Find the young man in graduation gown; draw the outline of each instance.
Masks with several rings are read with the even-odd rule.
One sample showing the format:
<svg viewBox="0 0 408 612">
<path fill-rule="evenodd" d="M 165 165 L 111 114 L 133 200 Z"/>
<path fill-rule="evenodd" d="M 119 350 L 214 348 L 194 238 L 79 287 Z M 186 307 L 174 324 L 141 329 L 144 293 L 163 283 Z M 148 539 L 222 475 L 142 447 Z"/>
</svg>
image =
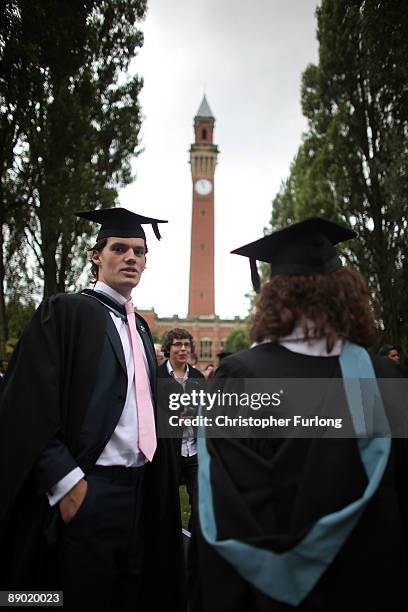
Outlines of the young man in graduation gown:
<svg viewBox="0 0 408 612">
<path fill-rule="evenodd" d="M 157 439 L 155 426 L 156 362 L 152 338 L 147 324 L 134 310 L 130 292 L 138 285 L 145 267 L 147 247 L 143 224 L 151 224 L 159 239 L 158 221 L 119 208 L 77 213 L 80 217 L 102 224 L 91 257 L 97 280 L 94 289 L 77 294 L 51 296 L 42 303 L 24 333 L 13 355 L 4 385 L 0 409 L 0 466 L 2 561 L 1 589 L 53 589 L 64 590 L 64 609 L 143 610 L 164 605 L 175 612 L 183 609 L 183 566 L 180 515 L 176 470 L 172 450 L 166 440 Z"/>
<path fill-rule="evenodd" d="M 407 439 L 390 439 L 390 422 L 397 426 L 399 436 L 406 436 L 406 400 L 391 401 L 377 386 L 378 378 L 402 381 L 400 369 L 391 362 L 368 354 L 365 348 L 374 341 L 374 321 L 367 288 L 361 276 L 343 266 L 333 245 L 355 236 L 354 232 L 316 217 L 281 230 L 233 252 L 250 258 L 253 280 L 257 277 L 255 259 L 271 263 L 271 277 L 264 285 L 257 302 L 251 329 L 252 348 L 225 358 L 214 379 L 218 389 L 232 391 L 245 379 L 340 379 L 339 409 L 355 435 L 345 438 L 327 437 L 327 431 L 298 437 L 255 438 L 249 433 L 245 439 L 199 439 L 199 531 L 195 536 L 199 559 L 193 610 L 203 612 L 283 611 L 297 609 L 315 611 L 350 610 L 383 611 L 408 609 L 408 503 L 407 499 L 408 457 Z M 301 415 L 306 398 L 295 395 L 297 414 Z M 315 415 L 323 406 L 316 400 Z M 292 383 L 288 380 L 284 388 L 290 392 Z"/>
</svg>

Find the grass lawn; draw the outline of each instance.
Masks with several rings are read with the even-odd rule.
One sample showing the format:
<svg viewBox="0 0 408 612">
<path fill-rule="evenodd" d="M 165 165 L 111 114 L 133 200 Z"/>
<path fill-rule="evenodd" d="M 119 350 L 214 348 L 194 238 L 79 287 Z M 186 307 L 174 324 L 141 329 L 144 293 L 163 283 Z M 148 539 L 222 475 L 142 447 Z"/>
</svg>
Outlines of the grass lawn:
<svg viewBox="0 0 408 612">
<path fill-rule="evenodd" d="M 188 529 L 188 522 L 190 514 L 190 508 L 186 486 L 182 485 L 179 489 L 180 495 L 180 500 L 182 520 L 182 524 L 183 528 Z"/>
</svg>

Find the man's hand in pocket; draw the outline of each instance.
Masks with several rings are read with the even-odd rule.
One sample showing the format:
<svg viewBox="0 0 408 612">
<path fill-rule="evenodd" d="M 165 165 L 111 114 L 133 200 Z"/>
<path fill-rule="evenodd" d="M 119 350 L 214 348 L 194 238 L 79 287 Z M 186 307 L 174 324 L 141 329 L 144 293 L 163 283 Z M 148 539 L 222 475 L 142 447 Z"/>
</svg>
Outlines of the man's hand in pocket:
<svg viewBox="0 0 408 612">
<path fill-rule="evenodd" d="M 62 519 L 67 525 L 75 516 L 84 500 L 87 492 L 88 484 L 86 480 L 83 477 L 59 502 L 59 508 Z"/>
</svg>

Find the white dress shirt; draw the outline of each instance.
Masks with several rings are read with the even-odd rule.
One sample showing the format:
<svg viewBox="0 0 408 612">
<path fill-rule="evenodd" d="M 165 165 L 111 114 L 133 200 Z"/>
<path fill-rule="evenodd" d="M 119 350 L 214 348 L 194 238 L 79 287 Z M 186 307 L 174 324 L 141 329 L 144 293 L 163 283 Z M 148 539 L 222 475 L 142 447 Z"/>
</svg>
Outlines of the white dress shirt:
<svg viewBox="0 0 408 612">
<path fill-rule="evenodd" d="M 339 338 L 336 340 L 332 350 L 329 354 L 327 351 L 327 344 L 325 338 L 319 339 L 305 339 L 303 329 L 301 324 L 297 322 L 291 334 L 285 337 L 279 338 L 277 342 L 289 350 L 298 353 L 311 356 L 328 357 L 339 356 L 342 351 L 344 343 L 343 339 Z M 262 342 L 265 343 L 270 342 L 270 340 L 266 339 Z M 309 327 L 313 327 L 311 321 Z"/>
<path fill-rule="evenodd" d="M 196 455 L 198 451 L 197 448 L 197 443 L 193 428 L 192 426 L 188 426 L 183 428 L 182 442 L 181 451 L 181 456 L 186 457 Z M 185 389 L 185 384 L 188 378 L 189 372 L 189 367 L 186 363 L 186 369 L 184 375 L 182 379 L 177 378 L 171 364 L 169 358 L 166 363 L 167 369 L 169 374 L 183 386 L 183 389 Z"/>
<path fill-rule="evenodd" d="M 138 429 L 133 354 L 128 326 L 125 321 L 110 311 L 110 315 L 118 332 L 124 352 L 128 382 L 126 398 L 122 413 L 113 434 L 97 460 L 95 465 L 108 466 L 138 467 L 146 463 L 146 458 L 140 451 L 138 447 Z M 51 506 L 55 505 L 85 474 L 78 466 L 51 488 L 47 495 Z M 106 295 L 121 305 L 125 304 L 126 298 L 101 281 L 97 281 L 93 290 Z M 149 372 L 145 350 L 139 334 L 136 335 L 138 339 L 147 371 Z"/>
</svg>

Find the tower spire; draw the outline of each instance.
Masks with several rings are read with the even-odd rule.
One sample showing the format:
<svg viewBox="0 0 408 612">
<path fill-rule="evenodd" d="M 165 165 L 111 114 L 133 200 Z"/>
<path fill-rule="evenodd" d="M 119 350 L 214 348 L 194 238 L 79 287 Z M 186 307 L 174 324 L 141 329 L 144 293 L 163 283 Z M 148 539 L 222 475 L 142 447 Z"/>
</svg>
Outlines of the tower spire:
<svg viewBox="0 0 408 612">
<path fill-rule="evenodd" d="M 215 312 L 214 279 L 214 176 L 218 153 L 218 147 L 213 144 L 213 132 L 215 120 L 205 95 L 194 119 L 195 140 L 190 149 L 190 159 L 193 187 L 191 245 L 190 268 L 189 306 L 188 317 L 207 316 L 213 316 Z"/>
<path fill-rule="evenodd" d="M 214 120 L 215 119 L 212 112 L 207 100 L 206 96 L 204 93 L 202 101 L 195 117 L 196 118 L 209 118 Z"/>
</svg>

